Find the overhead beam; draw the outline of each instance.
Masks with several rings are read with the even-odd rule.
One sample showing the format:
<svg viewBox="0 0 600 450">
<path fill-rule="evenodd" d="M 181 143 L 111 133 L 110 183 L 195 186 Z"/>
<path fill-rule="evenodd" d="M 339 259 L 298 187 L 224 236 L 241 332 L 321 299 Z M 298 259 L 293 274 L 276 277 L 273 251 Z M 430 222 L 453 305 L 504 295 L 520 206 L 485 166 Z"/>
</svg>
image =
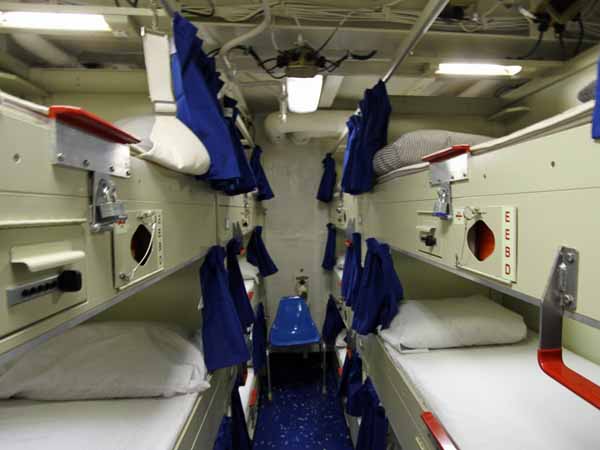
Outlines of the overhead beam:
<svg viewBox="0 0 600 450">
<path fill-rule="evenodd" d="M 545 76 L 534 80 L 521 87 L 508 92 L 501 97 L 511 104 L 518 102 L 526 97 L 534 94 L 574 75 L 584 70 L 589 69 L 598 63 L 598 56 L 600 53 L 600 44 L 583 52 L 574 58 L 547 72 Z"/>
</svg>

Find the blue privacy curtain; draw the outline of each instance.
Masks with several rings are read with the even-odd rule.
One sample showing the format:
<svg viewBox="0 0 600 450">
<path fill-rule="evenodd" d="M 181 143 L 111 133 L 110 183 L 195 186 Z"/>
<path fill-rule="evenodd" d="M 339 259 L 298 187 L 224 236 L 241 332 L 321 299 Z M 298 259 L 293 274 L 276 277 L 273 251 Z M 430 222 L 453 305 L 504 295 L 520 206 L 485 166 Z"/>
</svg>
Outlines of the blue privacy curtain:
<svg viewBox="0 0 600 450">
<path fill-rule="evenodd" d="M 330 295 L 327 303 L 326 314 L 322 329 L 322 337 L 325 343 L 329 345 L 334 345 L 337 337 L 345 327 L 344 323 L 335 301 L 332 295 Z"/>
<path fill-rule="evenodd" d="M 595 97 L 596 101 L 593 113 L 592 126 L 592 135 L 593 139 L 600 139 L 600 82 L 596 82 L 596 90 Z M 600 80 L 600 60 L 597 67 L 597 80 Z"/>
<path fill-rule="evenodd" d="M 338 392 L 339 396 L 347 398 L 346 412 L 351 415 L 358 417 L 362 414 L 361 402 L 357 402 L 351 399 L 363 384 L 362 377 L 362 360 L 358 352 L 348 352 L 345 360 L 339 387 Z"/>
<path fill-rule="evenodd" d="M 384 408 L 379 405 L 380 401 L 370 378 L 367 378 L 361 388 L 355 393 L 356 401 L 361 403 L 362 412 L 361 417 L 361 422 L 357 439 L 356 450 L 385 450 L 386 448 L 388 423 Z"/>
<path fill-rule="evenodd" d="M 403 289 L 393 265 L 389 245 L 379 243 L 376 239 L 371 238 L 366 240 L 367 248 L 367 253 L 364 267 L 361 278 L 360 287 L 354 305 L 353 328 L 360 334 L 365 335 L 376 331 L 377 326 L 381 325 L 383 329 L 388 328 L 398 311 L 398 304 L 403 298 Z"/>
<path fill-rule="evenodd" d="M 249 360 L 250 356 L 245 341 L 241 324 L 229 290 L 228 275 L 224 265 L 225 249 L 220 246 L 213 246 L 208 252 L 200 269 L 200 280 L 203 300 L 202 321 L 202 331 L 205 362 L 208 370 L 212 372 L 218 369 L 243 363 Z"/>
<path fill-rule="evenodd" d="M 267 328 L 264 309 L 264 305 L 260 303 L 257 308 L 256 315 L 256 319 L 252 331 L 253 355 L 253 365 L 256 375 L 265 367 L 266 363 Z"/>
<path fill-rule="evenodd" d="M 240 239 L 234 238 L 226 244 L 227 263 L 227 267 L 229 283 L 229 290 L 241 324 L 244 330 L 248 329 L 254 322 L 254 313 L 244 284 L 244 280 L 240 269 L 237 256 L 241 251 L 242 245 Z"/>
<path fill-rule="evenodd" d="M 252 450 L 252 442 L 249 435 L 243 408 L 239 392 L 239 388 L 242 384 L 239 375 L 231 394 L 231 416 L 232 446 L 233 444 L 232 450 Z"/>
<path fill-rule="evenodd" d="M 269 183 L 261 163 L 262 150 L 259 146 L 255 146 L 251 155 L 250 161 L 250 165 L 255 177 L 256 182 L 258 191 L 258 194 L 256 198 L 260 201 L 267 200 L 274 198 L 274 194 Z"/>
<path fill-rule="evenodd" d="M 259 269 L 261 276 L 266 277 L 275 273 L 279 270 L 278 269 L 272 260 L 262 239 L 262 226 L 256 226 L 253 231 L 248 244 L 247 251 L 247 261 Z"/>
<path fill-rule="evenodd" d="M 355 300 L 358 295 L 362 271 L 362 260 L 361 237 L 361 233 L 352 233 L 352 240 L 346 251 L 342 281 L 341 292 L 347 306 L 354 308 Z"/>
<path fill-rule="evenodd" d="M 240 175 L 239 177 L 227 180 L 215 180 L 211 183 L 214 189 L 220 190 L 224 192 L 228 195 L 237 195 L 254 191 L 257 187 L 254 175 L 251 169 L 243 146 L 241 140 L 241 136 L 236 126 L 236 120 L 239 114 L 237 107 L 237 101 L 225 95 L 224 100 L 224 108 L 225 120 L 233 146 L 235 153 L 235 159 Z"/>
<path fill-rule="evenodd" d="M 214 444 L 213 450 L 236 450 L 233 446 L 232 420 L 230 417 L 224 416 L 220 425 L 217 437 Z"/>
<path fill-rule="evenodd" d="M 361 194 L 370 191 L 373 186 L 374 177 L 373 166 L 373 158 L 376 152 L 387 144 L 387 132 L 391 107 L 385 84 L 381 79 L 372 89 L 366 89 L 364 97 L 359 104 L 360 110 L 360 116 L 353 116 L 348 123 L 349 132 L 344 161 L 344 169 L 342 179 L 342 191 L 355 195 Z"/>
<path fill-rule="evenodd" d="M 323 259 L 322 264 L 323 269 L 330 271 L 335 267 L 336 261 L 336 227 L 331 223 L 327 223 L 327 238 L 324 255 Z"/>
<path fill-rule="evenodd" d="M 177 106 L 177 118 L 193 131 L 206 147 L 211 159 L 211 165 L 207 174 L 202 177 L 211 180 L 227 180 L 239 178 L 240 174 L 236 160 L 234 146 L 217 99 L 217 94 L 222 86 L 219 75 L 216 71 L 214 58 L 208 57 L 202 49 L 202 42 L 197 36 L 198 29 L 179 14 L 175 14 L 173 21 L 173 30 L 176 52 L 172 57 L 172 62 L 171 66 L 174 92 Z"/>
<path fill-rule="evenodd" d="M 316 198 L 322 202 L 329 203 L 333 198 L 336 182 L 336 177 L 335 162 L 333 158 L 331 153 L 327 153 L 325 157 L 322 161 L 323 166 L 324 170 Z"/>
</svg>

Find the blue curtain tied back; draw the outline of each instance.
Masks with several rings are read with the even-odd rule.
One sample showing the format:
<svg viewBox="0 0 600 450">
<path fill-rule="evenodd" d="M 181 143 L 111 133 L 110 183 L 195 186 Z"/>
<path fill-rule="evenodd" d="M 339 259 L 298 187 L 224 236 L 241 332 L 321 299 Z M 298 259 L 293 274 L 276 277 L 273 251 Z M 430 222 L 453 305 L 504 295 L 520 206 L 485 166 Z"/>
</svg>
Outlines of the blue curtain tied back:
<svg viewBox="0 0 600 450">
<path fill-rule="evenodd" d="M 250 356 L 245 340 L 241 324 L 229 290 L 228 275 L 224 265 L 225 255 L 225 249 L 220 246 L 213 246 L 208 252 L 200 269 L 200 281 L 203 301 L 202 320 L 202 331 L 205 362 L 208 370 L 212 372 L 218 369 L 243 363 L 249 360 Z"/>
<path fill-rule="evenodd" d="M 233 238 L 228 242 L 226 247 L 228 279 L 229 283 L 229 290 L 241 324 L 245 331 L 254 323 L 254 314 L 251 303 L 246 290 L 243 277 L 241 273 L 237 256 L 241 253 L 242 245 L 239 239 Z"/>
<path fill-rule="evenodd" d="M 322 268 L 331 272 L 334 268 L 336 263 L 336 227 L 331 223 L 327 223 L 327 238 L 324 255 L 322 263 Z"/>
<path fill-rule="evenodd" d="M 233 388 L 231 395 L 231 412 L 232 450 L 252 450 L 252 441 L 249 435 L 243 407 L 239 392 L 239 388 L 242 384 L 239 376 L 238 379 Z"/>
<path fill-rule="evenodd" d="M 398 311 L 398 304 L 403 298 L 403 288 L 394 268 L 389 246 L 378 242 L 375 238 L 369 238 L 366 242 L 368 248 L 360 283 L 360 287 L 354 305 L 353 328 L 360 334 L 366 335 L 375 332 L 379 325 L 384 329 L 388 327 Z"/>
<path fill-rule="evenodd" d="M 384 408 L 380 405 L 380 401 L 370 378 L 367 378 L 360 389 L 355 395 L 360 398 L 360 402 L 362 407 L 361 422 L 357 439 L 356 450 L 385 450 L 386 448 L 388 423 Z"/>
<path fill-rule="evenodd" d="M 202 49 L 202 42 L 197 36 L 198 29 L 192 24 L 180 15 L 176 14 L 173 20 L 173 32 L 176 52 L 172 57 L 172 62 L 171 66 L 174 92 L 177 106 L 177 118 L 183 122 L 202 142 L 206 148 L 211 158 L 211 164 L 209 172 L 201 178 L 209 180 L 227 180 L 239 178 L 240 172 L 236 159 L 234 146 L 226 123 L 222 114 L 217 95 L 222 86 L 219 75 L 216 71 L 214 58 L 208 57 Z"/>
<path fill-rule="evenodd" d="M 256 180 L 251 168 L 241 141 L 241 136 L 236 125 L 236 120 L 239 114 L 237 107 L 237 101 L 229 97 L 225 96 L 224 101 L 225 122 L 226 122 L 229 134 L 235 153 L 235 163 L 241 176 L 232 179 L 224 180 L 216 180 L 211 183 L 214 189 L 220 190 L 229 195 L 237 195 L 254 191 L 257 186 Z"/>
<path fill-rule="evenodd" d="M 267 326 L 265 316 L 264 307 L 262 303 L 260 303 L 257 308 L 256 315 L 256 319 L 252 331 L 253 355 L 253 365 L 256 375 L 266 366 Z"/>
<path fill-rule="evenodd" d="M 262 239 L 262 226 L 256 226 L 250 238 L 247 249 L 247 261 L 259 269 L 261 276 L 266 277 L 275 273 L 279 270 L 271 258 Z"/>
<path fill-rule="evenodd" d="M 322 161 L 323 166 L 324 170 L 316 198 L 321 201 L 327 203 L 331 202 L 334 194 L 337 176 L 335 168 L 335 161 L 333 158 L 331 153 L 327 153 L 325 157 Z"/>
<path fill-rule="evenodd" d="M 256 182 L 258 191 L 257 199 L 260 201 L 267 200 L 274 198 L 274 194 L 262 166 L 261 161 L 262 150 L 259 146 L 255 146 L 251 155 L 250 161 L 250 165 L 255 177 Z"/>
<path fill-rule="evenodd" d="M 375 153 L 387 144 L 387 132 L 391 107 L 385 83 L 381 80 L 371 89 L 367 89 L 363 98 L 360 103 L 360 115 L 355 115 L 351 117 L 347 124 L 349 131 L 344 159 L 344 166 L 342 178 L 342 191 L 355 195 L 371 191 L 374 179 L 373 160 Z"/>
<path fill-rule="evenodd" d="M 345 327 L 344 323 L 335 301 L 332 295 L 330 295 L 327 303 L 326 314 L 321 333 L 324 342 L 329 345 L 334 345 L 337 337 Z"/>
<path fill-rule="evenodd" d="M 360 405 L 355 403 L 350 400 L 353 395 L 363 384 L 362 377 L 362 360 L 358 352 L 354 352 L 352 353 L 347 353 L 338 390 L 338 396 L 347 398 L 348 400 L 346 407 L 347 413 L 354 416 L 359 417 L 361 413 Z"/>
<path fill-rule="evenodd" d="M 344 263 L 344 268 L 342 280 L 341 292 L 347 306 L 354 308 L 355 300 L 357 298 L 359 290 L 362 271 L 362 265 L 361 233 L 353 233 L 351 243 L 347 248 Z"/>
</svg>

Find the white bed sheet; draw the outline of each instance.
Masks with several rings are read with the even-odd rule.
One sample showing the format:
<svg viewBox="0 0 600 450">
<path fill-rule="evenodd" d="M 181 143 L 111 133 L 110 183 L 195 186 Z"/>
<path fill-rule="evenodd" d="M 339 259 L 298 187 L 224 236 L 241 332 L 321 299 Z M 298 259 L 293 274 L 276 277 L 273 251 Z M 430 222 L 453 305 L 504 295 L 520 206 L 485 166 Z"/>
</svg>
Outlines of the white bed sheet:
<svg viewBox="0 0 600 450">
<path fill-rule="evenodd" d="M 461 450 L 567 450 L 571 449 L 584 450 L 600 449 L 600 414 L 598 410 L 563 387 L 543 373 L 537 364 L 537 335 L 530 335 L 524 342 L 512 345 L 439 350 L 413 354 L 401 354 L 386 343 L 386 349 L 396 364 L 410 379 L 426 405 L 439 419 Z M 600 367 L 566 350 L 564 354 L 565 363 L 600 385 Z"/>
<path fill-rule="evenodd" d="M 14 450 L 167 450 L 173 449 L 199 394 L 187 394 L 166 399 L 162 398 L 79 401 L 61 402 L 41 402 L 26 400 L 8 400 L 0 401 L 0 448 Z"/>
</svg>

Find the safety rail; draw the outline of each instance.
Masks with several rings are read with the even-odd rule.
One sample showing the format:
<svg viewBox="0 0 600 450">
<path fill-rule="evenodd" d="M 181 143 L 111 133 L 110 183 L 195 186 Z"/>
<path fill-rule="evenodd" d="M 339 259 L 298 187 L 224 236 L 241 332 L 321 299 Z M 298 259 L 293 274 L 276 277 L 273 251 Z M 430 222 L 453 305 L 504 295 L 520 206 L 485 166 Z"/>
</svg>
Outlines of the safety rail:
<svg viewBox="0 0 600 450">
<path fill-rule="evenodd" d="M 48 107 L 48 118 L 57 120 L 108 141 L 123 144 L 138 144 L 140 140 L 109 122 L 79 107 L 58 105 Z"/>
<path fill-rule="evenodd" d="M 440 450 L 458 450 L 458 448 L 452 439 L 443 426 L 435 416 L 434 414 L 429 411 L 424 411 L 420 416 L 422 420 L 426 426 L 436 442 Z"/>
<path fill-rule="evenodd" d="M 561 247 L 555 259 L 551 273 L 541 305 L 540 324 L 540 345 L 538 351 L 538 362 L 541 369 L 550 377 L 595 407 L 600 409 L 600 386 L 574 371 L 565 365 L 562 356 L 562 343 L 563 317 L 566 311 L 575 311 L 577 303 L 577 294 L 579 253 L 575 248 Z"/>
</svg>

